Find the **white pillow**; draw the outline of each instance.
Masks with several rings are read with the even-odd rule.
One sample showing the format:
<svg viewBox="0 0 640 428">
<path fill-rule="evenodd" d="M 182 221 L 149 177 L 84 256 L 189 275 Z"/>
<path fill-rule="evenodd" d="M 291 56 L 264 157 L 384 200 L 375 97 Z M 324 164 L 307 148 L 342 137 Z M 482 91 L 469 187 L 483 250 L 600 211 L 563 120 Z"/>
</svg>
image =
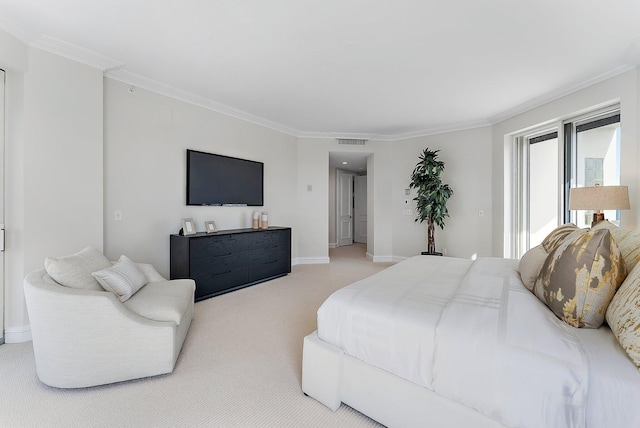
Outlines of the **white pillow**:
<svg viewBox="0 0 640 428">
<path fill-rule="evenodd" d="M 519 263 L 519 270 L 522 282 L 528 290 L 532 291 L 536 280 L 541 269 L 548 255 L 541 244 L 537 246 L 532 248 L 523 255 Z"/>
<path fill-rule="evenodd" d="M 147 284 L 147 279 L 143 272 L 128 258 L 122 255 L 116 264 L 101 270 L 92 273 L 99 283 L 104 289 L 113 293 L 123 302 L 127 300 L 141 288 Z"/>
<path fill-rule="evenodd" d="M 106 267 L 111 266 L 111 262 L 99 251 L 91 246 L 86 248 L 72 255 L 57 258 L 49 257 L 45 259 L 45 268 L 48 274 L 58 283 L 64 286 L 72 288 L 96 290 L 103 291 L 103 289 L 92 275 L 92 272 Z"/>
</svg>

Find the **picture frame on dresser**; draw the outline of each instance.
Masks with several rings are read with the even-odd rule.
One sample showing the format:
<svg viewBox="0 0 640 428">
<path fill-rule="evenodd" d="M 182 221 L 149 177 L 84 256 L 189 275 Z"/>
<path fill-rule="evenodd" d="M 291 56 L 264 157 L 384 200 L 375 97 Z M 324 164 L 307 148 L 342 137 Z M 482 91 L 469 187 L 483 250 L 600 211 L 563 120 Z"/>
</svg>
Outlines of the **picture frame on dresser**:
<svg viewBox="0 0 640 428">
<path fill-rule="evenodd" d="M 196 234 L 195 224 L 192 218 L 183 218 L 182 221 L 182 234 L 185 236 L 192 235 Z"/>
<path fill-rule="evenodd" d="M 216 221 L 206 221 L 205 224 L 205 229 L 206 233 L 213 233 L 217 232 L 217 228 L 215 222 Z"/>
</svg>

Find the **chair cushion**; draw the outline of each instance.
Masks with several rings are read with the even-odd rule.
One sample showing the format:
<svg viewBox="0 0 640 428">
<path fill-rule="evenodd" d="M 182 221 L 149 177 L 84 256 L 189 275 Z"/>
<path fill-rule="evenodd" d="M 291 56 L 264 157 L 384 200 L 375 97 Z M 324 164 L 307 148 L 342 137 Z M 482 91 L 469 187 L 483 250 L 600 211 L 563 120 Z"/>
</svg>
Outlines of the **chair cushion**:
<svg viewBox="0 0 640 428">
<path fill-rule="evenodd" d="M 121 302 L 128 300 L 134 294 L 147 283 L 147 278 L 143 272 L 126 256 L 122 255 L 116 264 L 93 273 L 93 276 L 105 290 L 110 291 L 116 295 Z"/>
<path fill-rule="evenodd" d="M 623 258 L 609 230 L 603 229 L 578 229 L 569 235 L 546 259 L 534 286 L 534 294 L 543 302 L 562 320 L 575 327 L 598 328 L 603 323 L 607 308 L 617 289 L 625 278 L 627 274 Z"/>
<path fill-rule="evenodd" d="M 193 304 L 193 297 L 195 286 L 193 280 L 187 279 L 174 280 L 148 283 L 130 298 L 122 303 L 131 311 L 143 317 L 157 321 L 173 321 L 179 326 L 190 304 Z"/>
<path fill-rule="evenodd" d="M 111 263 L 101 252 L 91 246 L 86 248 L 72 255 L 60 257 L 49 257 L 45 259 L 45 268 L 47 272 L 55 281 L 61 285 L 72 288 L 96 290 L 103 291 L 103 289 L 98 282 L 92 275 L 93 272 L 109 267 Z"/>
</svg>

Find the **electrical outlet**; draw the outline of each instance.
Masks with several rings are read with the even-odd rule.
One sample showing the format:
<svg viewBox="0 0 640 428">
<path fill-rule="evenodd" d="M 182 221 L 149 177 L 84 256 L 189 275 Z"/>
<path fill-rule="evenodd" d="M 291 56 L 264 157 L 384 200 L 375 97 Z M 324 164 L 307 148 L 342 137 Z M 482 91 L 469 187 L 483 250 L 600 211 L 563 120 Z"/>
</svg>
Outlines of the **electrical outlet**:
<svg viewBox="0 0 640 428">
<path fill-rule="evenodd" d="M 114 214 L 114 217 L 115 221 L 122 221 L 122 211 L 118 210 L 116 210 Z"/>
</svg>

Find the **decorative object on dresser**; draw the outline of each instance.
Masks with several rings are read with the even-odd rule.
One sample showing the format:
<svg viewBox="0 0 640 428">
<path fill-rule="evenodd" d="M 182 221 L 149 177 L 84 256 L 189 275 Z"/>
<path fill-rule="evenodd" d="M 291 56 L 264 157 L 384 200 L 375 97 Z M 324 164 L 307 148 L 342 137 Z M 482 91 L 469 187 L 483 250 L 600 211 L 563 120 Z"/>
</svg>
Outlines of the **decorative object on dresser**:
<svg viewBox="0 0 640 428">
<path fill-rule="evenodd" d="M 182 219 L 182 225 L 181 234 L 184 235 L 192 235 L 196 233 L 195 225 L 193 219 L 189 218 L 186 218 Z"/>
<path fill-rule="evenodd" d="M 188 236 L 170 235 L 170 279 L 191 278 L 196 282 L 195 301 L 201 300 L 286 275 L 291 272 L 291 228 L 281 227 L 270 227 L 266 229 L 250 229 L 222 230 L 215 234 L 199 233 Z"/>
<path fill-rule="evenodd" d="M 444 169 L 445 163 L 437 159 L 439 150 L 433 151 L 425 148 L 419 158 L 420 160 L 416 165 L 411 175 L 410 188 L 417 188 L 417 195 L 413 200 L 417 202 L 416 209 L 418 217 L 414 220 L 421 223 L 426 220 L 428 224 L 427 233 L 427 252 L 421 253 L 424 255 L 443 255 L 435 252 L 435 227 L 436 223 L 443 230 L 445 218 L 449 216 L 446 205 L 448 200 L 452 195 L 453 191 L 447 184 L 443 184 L 440 176 Z"/>
<path fill-rule="evenodd" d="M 206 221 L 205 224 L 205 229 L 207 233 L 212 233 L 217 232 L 217 228 L 215 222 L 216 221 Z"/>
</svg>

